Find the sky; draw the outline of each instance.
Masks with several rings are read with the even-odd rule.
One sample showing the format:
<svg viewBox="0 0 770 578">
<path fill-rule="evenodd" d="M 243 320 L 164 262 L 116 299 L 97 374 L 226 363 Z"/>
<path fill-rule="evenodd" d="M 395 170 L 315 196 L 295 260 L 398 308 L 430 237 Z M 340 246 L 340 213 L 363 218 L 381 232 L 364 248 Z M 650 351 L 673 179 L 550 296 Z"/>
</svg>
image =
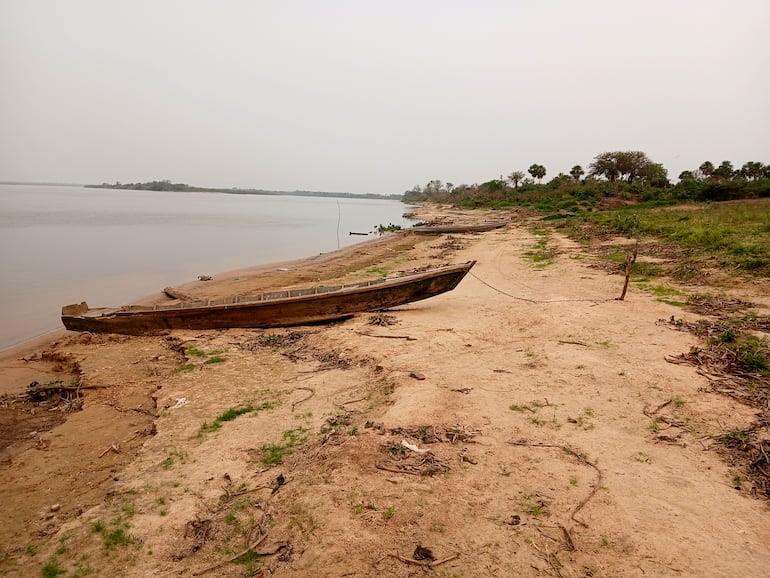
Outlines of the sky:
<svg viewBox="0 0 770 578">
<path fill-rule="evenodd" d="M 396 194 L 433 179 L 456 184 L 484 182 L 541 163 L 550 177 L 579 164 L 586 168 L 599 152 L 640 149 L 667 168 L 671 178 L 706 161 L 770 161 L 770 3 L 766 0 L 209 0 L 0 0 L 0 180 L 87 183 L 169 180 L 201 186 Z"/>
</svg>

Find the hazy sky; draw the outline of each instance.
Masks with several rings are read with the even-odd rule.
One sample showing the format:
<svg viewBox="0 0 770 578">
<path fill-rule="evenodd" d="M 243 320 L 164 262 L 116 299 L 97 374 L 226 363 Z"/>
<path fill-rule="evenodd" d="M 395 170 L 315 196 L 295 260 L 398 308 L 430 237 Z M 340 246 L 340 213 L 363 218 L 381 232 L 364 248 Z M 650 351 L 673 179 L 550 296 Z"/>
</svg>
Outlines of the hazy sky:
<svg viewBox="0 0 770 578">
<path fill-rule="evenodd" d="M 766 0 L 378 0 L 179 0 L 0 0 L 0 179 L 91 183 L 164 179 L 198 185 L 357 192 L 398 193 L 434 178 L 460 184 L 482 182 L 539 163 L 547 167 L 548 178 L 607 150 L 644 150 L 654 161 L 664 163 L 672 177 L 707 160 L 770 161 L 770 1 Z"/>
</svg>

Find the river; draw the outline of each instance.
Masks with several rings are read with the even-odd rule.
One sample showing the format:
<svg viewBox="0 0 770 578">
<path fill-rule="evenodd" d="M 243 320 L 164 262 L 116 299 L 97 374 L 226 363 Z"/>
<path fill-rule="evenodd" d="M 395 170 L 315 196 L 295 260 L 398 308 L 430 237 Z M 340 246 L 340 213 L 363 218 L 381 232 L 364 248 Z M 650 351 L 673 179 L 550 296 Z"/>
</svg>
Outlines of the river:
<svg viewBox="0 0 770 578">
<path fill-rule="evenodd" d="M 59 317 L 61 305 L 87 300 L 93 306 L 118 305 L 148 294 L 207 275 L 248 266 L 318 255 L 378 236 L 374 229 L 380 224 L 410 225 L 401 215 L 409 208 L 399 201 L 365 199 L 207 193 L 135 191 L 62 186 L 0 185 L 0 351 L 60 327 Z M 369 232 L 369 236 L 350 235 L 350 232 Z"/>
</svg>

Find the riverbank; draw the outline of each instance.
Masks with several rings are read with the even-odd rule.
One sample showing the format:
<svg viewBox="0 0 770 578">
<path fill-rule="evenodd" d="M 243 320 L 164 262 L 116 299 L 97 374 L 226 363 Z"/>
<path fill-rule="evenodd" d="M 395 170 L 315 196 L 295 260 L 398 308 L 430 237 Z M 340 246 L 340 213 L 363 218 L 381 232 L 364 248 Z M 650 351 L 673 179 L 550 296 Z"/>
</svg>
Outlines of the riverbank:
<svg viewBox="0 0 770 578">
<path fill-rule="evenodd" d="M 33 566 L 132 576 L 198 574 L 221 563 L 210 575 L 412 576 L 426 560 L 448 575 L 760 576 L 770 563 L 770 511 L 746 486 L 735 489 L 736 472 L 709 448 L 714 435 L 747 427 L 756 411 L 714 391 L 692 367 L 667 363 L 664 357 L 688 351 L 696 338 L 657 322 L 672 317 L 695 317 L 632 286 L 624 302 L 617 301 L 624 279 L 599 269 L 591 252 L 556 234 L 547 236 L 553 260 L 540 266 L 529 255 L 543 238 L 515 213 L 493 213 L 512 221 L 509 227 L 488 233 L 424 238 L 402 233 L 310 260 L 234 272 L 180 287 L 185 291 L 210 298 L 277 286 L 347 280 L 445 262 L 478 261 L 470 275 L 452 292 L 375 316 L 364 314 L 339 324 L 284 330 L 181 331 L 158 337 L 71 335 L 2 364 L 0 377 L 5 384 L 11 366 L 28 370 L 40 382 L 80 379 L 83 406 L 75 399 L 3 407 L 2 487 L 0 542 L 5 548 L 2 570 L 25 576 Z M 417 217 L 488 220 L 488 215 L 429 209 Z M 226 562 L 248 548 L 262 556 L 248 554 Z"/>
</svg>

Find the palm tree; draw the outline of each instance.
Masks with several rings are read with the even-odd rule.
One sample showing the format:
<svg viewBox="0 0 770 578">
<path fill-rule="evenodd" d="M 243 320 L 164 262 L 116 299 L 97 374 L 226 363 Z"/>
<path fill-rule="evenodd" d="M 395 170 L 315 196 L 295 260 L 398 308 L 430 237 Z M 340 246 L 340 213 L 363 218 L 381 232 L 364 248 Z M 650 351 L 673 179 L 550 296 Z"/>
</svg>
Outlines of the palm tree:
<svg viewBox="0 0 770 578">
<path fill-rule="evenodd" d="M 580 179 L 585 173 L 584 169 L 579 165 L 574 165 L 570 171 L 570 175 L 575 181 L 579 181 Z"/>
<path fill-rule="evenodd" d="M 710 161 L 706 161 L 700 165 L 699 170 L 705 177 L 710 177 L 714 173 L 715 169 L 714 164 Z"/>
<path fill-rule="evenodd" d="M 520 171 L 514 171 L 508 176 L 508 180 L 514 185 L 514 188 L 518 188 L 518 184 L 525 178 L 525 174 Z"/>
</svg>

